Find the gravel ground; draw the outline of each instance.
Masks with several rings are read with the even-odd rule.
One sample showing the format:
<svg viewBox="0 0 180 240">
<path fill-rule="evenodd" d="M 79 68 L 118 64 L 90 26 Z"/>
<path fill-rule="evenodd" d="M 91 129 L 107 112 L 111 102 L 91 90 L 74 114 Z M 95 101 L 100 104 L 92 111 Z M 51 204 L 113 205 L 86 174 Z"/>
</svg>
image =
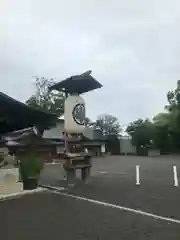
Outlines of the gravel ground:
<svg viewBox="0 0 180 240">
<path fill-rule="evenodd" d="M 22 197 L 17 199 L 0 202 L 0 207 L 1 219 L 0 217 L 1 230 L 0 234 L 2 240 L 37 240 L 47 240 L 54 239 L 71 240 L 69 239 L 80 240 L 88 239 L 95 240 L 111 240 L 127 239 L 140 240 L 150 239 L 159 240 L 180 239 L 180 224 L 174 224 L 144 216 L 122 211 L 78 200 L 52 193 L 44 192 Z"/>
</svg>

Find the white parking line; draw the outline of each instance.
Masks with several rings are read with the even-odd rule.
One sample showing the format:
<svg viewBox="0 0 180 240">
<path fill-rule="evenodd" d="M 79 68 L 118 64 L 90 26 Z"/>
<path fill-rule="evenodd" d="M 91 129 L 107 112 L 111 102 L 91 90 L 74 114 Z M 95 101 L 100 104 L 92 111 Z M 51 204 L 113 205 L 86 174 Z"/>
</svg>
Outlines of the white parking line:
<svg viewBox="0 0 180 240">
<path fill-rule="evenodd" d="M 100 201 L 84 197 L 72 195 L 72 194 L 65 193 L 58 191 L 50 191 L 56 194 L 62 195 L 63 196 L 70 197 L 77 200 L 81 200 L 96 204 L 120 210 L 130 212 L 141 215 L 150 217 L 161 220 L 169 222 L 174 223 L 180 224 L 180 220 L 171 218 L 165 217 L 151 213 L 146 212 L 139 210 L 134 209 L 122 206 L 108 203 L 103 201 Z"/>
<path fill-rule="evenodd" d="M 139 173 L 140 166 L 138 165 L 136 165 L 136 185 L 140 185 L 140 171 Z"/>
<path fill-rule="evenodd" d="M 174 180 L 174 186 L 177 187 L 179 186 L 178 180 L 177 167 L 175 166 L 173 166 Z"/>
</svg>

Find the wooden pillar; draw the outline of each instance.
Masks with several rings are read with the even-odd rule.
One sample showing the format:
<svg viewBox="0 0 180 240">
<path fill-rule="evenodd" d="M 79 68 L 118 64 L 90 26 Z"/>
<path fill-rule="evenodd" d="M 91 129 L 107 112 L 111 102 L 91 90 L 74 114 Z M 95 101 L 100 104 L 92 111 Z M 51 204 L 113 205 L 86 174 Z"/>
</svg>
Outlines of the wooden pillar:
<svg viewBox="0 0 180 240">
<path fill-rule="evenodd" d="M 81 179 L 82 181 L 86 181 L 90 176 L 90 167 L 86 168 L 82 168 L 81 171 Z"/>
</svg>

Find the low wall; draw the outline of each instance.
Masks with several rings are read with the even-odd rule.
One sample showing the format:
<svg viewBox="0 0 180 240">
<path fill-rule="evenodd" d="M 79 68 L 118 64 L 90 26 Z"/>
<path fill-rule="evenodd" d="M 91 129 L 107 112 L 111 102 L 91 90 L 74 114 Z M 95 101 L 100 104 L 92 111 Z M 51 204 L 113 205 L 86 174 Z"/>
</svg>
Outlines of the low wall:
<svg viewBox="0 0 180 240">
<path fill-rule="evenodd" d="M 152 157 L 155 156 L 160 156 L 160 150 L 149 150 L 148 152 L 148 156 Z"/>
<path fill-rule="evenodd" d="M 3 168 L 5 169 L 0 169 L 0 195 L 9 194 L 22 191 L 23 189 L 23 184 L 19 182 L 19 169 L 17 168 L 11 168 L 7 169 Z"/>
<path fill-rule="evenodd" d="M 136 147 L 133 146 L 131 142 L 131 139 L 120 139 L 120 154 L 125 155 L 136 155 Z"/>
</svg>

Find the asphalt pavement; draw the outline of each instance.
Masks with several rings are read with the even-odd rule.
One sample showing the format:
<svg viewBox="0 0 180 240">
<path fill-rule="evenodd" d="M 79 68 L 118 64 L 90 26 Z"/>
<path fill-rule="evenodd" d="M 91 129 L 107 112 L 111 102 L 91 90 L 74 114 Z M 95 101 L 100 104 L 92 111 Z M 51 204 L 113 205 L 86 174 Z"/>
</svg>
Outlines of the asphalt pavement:
<svg viewBox="0 0 180 240">
<path fill-rule="evenodd" d="M 44 240 L 57 239 L 68 240 L 72 239 L 77 240 L 85 239 L 90 240 L 117 240 L 121 239 L 125 240 L 136 239 L 141 240 L 150 239 L 167 240 L 171 239 L 176 240 L 180 239 L 180 224 L 176 224 L 124 211 L 120 211 L 107 207 L 94 204 L 84 201 L 76 200 L 66 196 L 62 196 L 58 194 L 50 193 L 38 193 L 36 194 L 22 197 L 17 199 L 0 202 L 0 211 L 1 215 L 0 222 L 1 229 L 0 234 L 1 239 L 6 240 Z"/>
<path fill-rule="evenodd" d="M 1 233 L 2 239 L 40 239 L 79 239 L 104 239 L 122 240 L 131 239 L 159 239 L 180 239 L 180 212 L 179 208 L 180 196 L 180 187 L 174 187 L 174 179 L 173 166 L 176 166 L 178 179 L 180 184 L 180 157 L 176 156 L 144 157 L 116 156 L 98 158 L 93 160 L 92 176 L 87 184 L 78 184 L 77 186 L 67 188 L 59 193 L 49 192 L 35 194 L 31 196 L 27 196 L 17 199 L 0 202 L 1 224 Z M 58 180 L 58 165 L 51 166 L 48 172 L 46 168 L 46 173 L 41 180 L 42 183 L 56 187 L 60 187 L 61 181 Z M 137 176 L 136 169 L 137 164 L 139 168 L 140 185 L 136 185 Z"/>
<path fill-rule="evenodd" d="M 90 184 L 78 186 L 74 188 L 69 188 L 67 192 L 80 196 L 82 196 L 97 200 L 104 201 L 114 204 L 118 204 L 123 206 L 148 212 L 168 217 L 180 219 L 180 212 L 179 208 L 180 198 L 180 186 L 174 187 L 173 165 L 177 167 L 178 180 L 180 183 L 180 158 L 175 156 L 147 157 L 134 157 L 116 156 L 114 157 L 108 157 L 103 159 L 97 159 L 92 170 L 92 176 L 89 183 Z M 140 185 L 136 186 L 136 165 L 140 166 Z"/>
</svg>

